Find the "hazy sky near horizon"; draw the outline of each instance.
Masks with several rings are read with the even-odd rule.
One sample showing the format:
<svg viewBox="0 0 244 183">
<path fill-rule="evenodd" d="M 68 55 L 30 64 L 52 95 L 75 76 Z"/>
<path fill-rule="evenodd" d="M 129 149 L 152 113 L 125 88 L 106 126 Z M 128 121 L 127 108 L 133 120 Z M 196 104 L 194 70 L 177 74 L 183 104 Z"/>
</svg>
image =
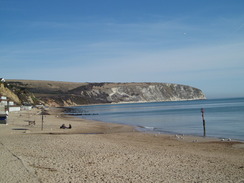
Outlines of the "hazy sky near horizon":
<svg viewBox="0 0 244 183">
<path fill-rule="evenodd" d="M 193 86 L 202 89 L 208 98 L 223 97 L 244 97 L 244 0 L 206 0 L 202 1 L 192 0 L 83 0 L 0 0 L 0 57 L 1 77 L 8 79 L 24 79 L 87 82 L 162 82 L 184 84 Z"/>
</svg>

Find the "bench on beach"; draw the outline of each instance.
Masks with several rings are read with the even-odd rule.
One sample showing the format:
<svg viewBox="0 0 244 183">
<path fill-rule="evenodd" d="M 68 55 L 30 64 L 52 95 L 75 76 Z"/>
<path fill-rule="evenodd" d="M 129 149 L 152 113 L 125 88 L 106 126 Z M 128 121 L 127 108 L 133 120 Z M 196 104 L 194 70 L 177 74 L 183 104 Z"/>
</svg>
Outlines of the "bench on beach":
<svg viewBox="0 0 244 183">
<path fill-rule="evenodd" d="M 30 120 L 26 120 L 24 121 L 28 122 L 29 125 L 35 125 L 35 119 L 34 121 Z"/>
</svg>

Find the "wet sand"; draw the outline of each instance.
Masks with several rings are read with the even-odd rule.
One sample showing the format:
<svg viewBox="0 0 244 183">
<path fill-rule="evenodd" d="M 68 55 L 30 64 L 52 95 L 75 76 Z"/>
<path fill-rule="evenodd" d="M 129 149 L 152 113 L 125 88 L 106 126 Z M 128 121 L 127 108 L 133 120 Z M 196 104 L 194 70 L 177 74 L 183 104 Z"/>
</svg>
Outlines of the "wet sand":
<svg viewBox="0 0 244 183">
<path fill-rule="evenodd" d="M 240 142 L 226 141 L 197 137 L 154 134 L 149 134 L 135 131 L 133 127 L 129 126 L 91 121 L 68 116 L 63 116 L 58 109 L 53 109 L 46 112 L 52 114 L 44 116 L 43 130 L 41 130 L 42 124 L 40 110 L 36 109 L 32 111 L 26 111 L 14 113 L 10 113 L 8 125 L 0 124 L 0 182 L 44 182 L 63 182 L 90 182 L 137 182 L 149 182 L 153 183 L 158 182 L 239 182 L 244 181 L 244 145 Z M 67 125 L 72 124 L 72 129 L 62 129 L 58 128 L 63 124 Z M 36 125 L 28 125 L 27 120 L 35 120 Z"/>
</svg>

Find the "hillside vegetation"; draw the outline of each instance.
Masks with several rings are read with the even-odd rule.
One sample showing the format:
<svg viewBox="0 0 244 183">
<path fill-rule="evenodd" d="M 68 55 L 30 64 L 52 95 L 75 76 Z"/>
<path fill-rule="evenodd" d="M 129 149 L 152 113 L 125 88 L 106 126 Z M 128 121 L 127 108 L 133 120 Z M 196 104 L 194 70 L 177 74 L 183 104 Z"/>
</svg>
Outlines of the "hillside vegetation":
<svg viewBox="0 0 244 183">
<path fill-rule="evenodd" d="M 21 101 L 17 95 L 12 91 L 9 89 L 8 88 L 6 84 L 1 82 L 0 83 L 0 95 L 5 96 L 17 104 L 20 104 L 21 102 Z"/>
</svg>

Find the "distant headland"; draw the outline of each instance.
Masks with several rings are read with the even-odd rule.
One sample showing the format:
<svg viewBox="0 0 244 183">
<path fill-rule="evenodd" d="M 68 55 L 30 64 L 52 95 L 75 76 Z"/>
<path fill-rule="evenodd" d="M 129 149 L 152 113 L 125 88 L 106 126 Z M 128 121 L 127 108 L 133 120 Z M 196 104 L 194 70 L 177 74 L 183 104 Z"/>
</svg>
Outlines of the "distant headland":
<svg viewBox="0 0 244 183">
<path fill-rule="evenodd" d="M 185 85 L 168 83 L 105 83 L 85 83 L 71 82 L 49 81 L 27 80 L 7 80 L 1 84 L 3 89 L 5 86 L 5 95 L 15 96 L 14 99 L 17 103 L 26 103 L 34 105 L 41 104 L 48 106 L 59 107 L 83 105 L 89 104 L 114 103 L 128 103 L 151 102 L 171 101 L 190 100 L 199 100 L 206 99 L 205 95 L 200 89 Z"/>
</svg>

